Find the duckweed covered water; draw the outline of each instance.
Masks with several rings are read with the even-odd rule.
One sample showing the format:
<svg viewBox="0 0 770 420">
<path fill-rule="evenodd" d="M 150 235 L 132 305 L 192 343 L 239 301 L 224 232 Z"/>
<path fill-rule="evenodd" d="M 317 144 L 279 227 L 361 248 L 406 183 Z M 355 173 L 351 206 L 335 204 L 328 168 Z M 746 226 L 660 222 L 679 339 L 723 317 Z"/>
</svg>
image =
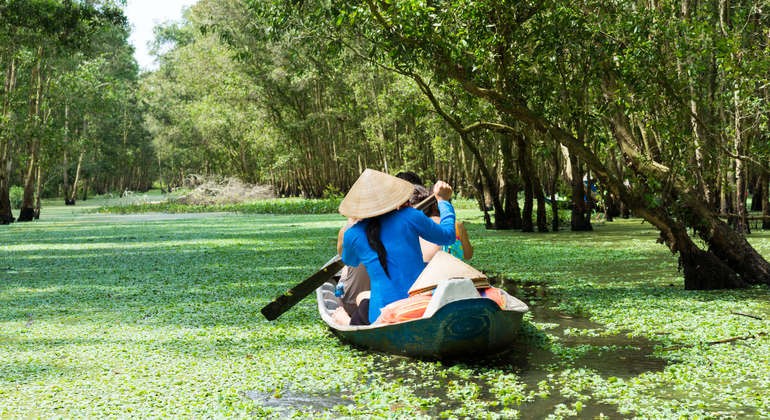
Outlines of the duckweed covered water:
<svg viewBox="0 0 770 420">
<path fill-rule="evenodd" d="M 770 294 L 764 285 L 744 290 L 697 292 L 683 290 L 675 259 L 655 241 L 657 233 L 637 220 L 610 222 L 589 233 L 528 234 L 483 230 L 478 212 L 461 211 L 476 247 L 473 265 L 492 275 L 517 281 L 500 284 L 529 301 L 533 311 L 526 319 L 522 342 L 504 356 L 475 362 L 420 361 L 364 352 L 339 343 L 320 320 L 312 296 L 272 323 L 263 319 L 258 310 L 280 293 L 313 272 L 333 255 L 336 233 L 344 221 L 338 215 L 288 216 L 229 214 L 130 217 L 80 213 L 77 207 L 45 207 L 40 221 L 0 227 L 0 418 L 177 418 L 236 417 L 261 418 L 595 418 L 770 418 L 770 337 L 759 333 L 770 332 Z M 770 256 L 770 232 L 756 231 L 750 238 L 764 256 Z"/>
</svg>

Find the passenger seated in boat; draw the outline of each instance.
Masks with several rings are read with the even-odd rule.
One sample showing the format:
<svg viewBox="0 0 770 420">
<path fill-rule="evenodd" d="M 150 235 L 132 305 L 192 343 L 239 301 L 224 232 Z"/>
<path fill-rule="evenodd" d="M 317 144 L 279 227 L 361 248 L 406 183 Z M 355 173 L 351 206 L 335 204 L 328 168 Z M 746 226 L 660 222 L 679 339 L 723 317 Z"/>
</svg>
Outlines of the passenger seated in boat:
<svg viewBox="0 0 770 420">
<path fill-rule="evenodd" d="M 468 233 L 462 221 L 455 221 L 456 240 L 453 244 L 441 246 L 430 242 L 420 237 L 420 243 L 424 262 L 428 263 L 438 251 L 442 250 L 462 260 L 470 260 L 473 255 L 473 247 L 470 242 Z M 421 185 L 415 185 L 415 192 L 410 202 L 413 206 L 431 196 L 429 190 Z M 441 222 L 437 206 L 435 204 L 430 206 L 425 213 L 433 220 L 437 223 Z"/>
<path fill-rule="evenodd" d="M 342 306 L 338 307 L 332 315 L 336 322 L 343 325 L 368 325 L 368 315 L 370 288 L 370 280 L 365 267 L 362 263 L 355 267 L 346 265 L 342 271 L 339 281 L 342 285 L 343 294 L 340 298 Z M 348 223 L 339 230 L 337 244 L 337 251 L 338 255 L 342 255 L 342 250 L 344 233 L 358 221 L 349 217 Z"/>
<path fill-rule="evenodd" d="M 446 252 L 439 251 L 423 271 L 409 291 L 410 297 L 391 303 L 382 309 L 380 317 L 373 323 L 378 324 L 393 324 L 418 319 L 426 315 L 431 316 L 440 306 L 442 301 L 447 298 L 446 291 L 438 293 L 437 302 L 433 302 L 435 290 L 441 290 L 440 284 L 451 288 L 451 299 L 477 298 L 482 297 L 490 299 L 496 303 L 501 309 L 505 309 L 507 304 L 504 291 L 491 286 L 486 275 L 459 259 Z M 447 286 L 452 281 L 468 281 L 468 286 L 455 284 Z M 426 312 L 430 305 L 434 306 L 430 312 Z"/>
<path fill-rule="evenodd" d="M 370 291 L 370 280 L 364 264 L 355 267 L 345 266 L 342 271 L 338 283 L 344 293 L 340 296 L 341 306 L 332 313 L 332 317 L 338 324 L 347 325 L 368 325 L 368 314 Z M 415 187 L 409 203 L 413 206 L 428 198 L 430 194 L 422 184 L 422 179 L 415 173 L 410 171 L 398 172 L 395 177 L 411 182 Z M 342 248 L 344 236 L 344 232 L 357 222 L 357 219 L 349 218 L 347 224 L 339 230 L 337 241 L 337 254 L 342 256 Z M 433 219 L 438 223 L 440 219 L 437 205 L 433 202 L 428 210 Z M 425 240 L 420 239 L 421 243 Z"/>
<path fill-rule="evenodd" d="M 370 277 L 371 289 L 368 320 L 375 320 L 379 317 L 381 308 L 390 303 L 408 297 L 408 290 L 425 267 L 419 243 L 420 237 L 441 245 L 451 245 L 455 240 L 455 214 L 451 204 L 452 188 L 446 182 L 438 181 L 434 187 L 441 217 L 438 224 L 408 204 L 415 187 L 409 182 L 368 168 L 361 175 L 340 204 L 339 210 L 342 215 L 361 220 L 346 231 L 343 236 L 342 259 L 348 266 L 364 265 Z"/>
</svg>

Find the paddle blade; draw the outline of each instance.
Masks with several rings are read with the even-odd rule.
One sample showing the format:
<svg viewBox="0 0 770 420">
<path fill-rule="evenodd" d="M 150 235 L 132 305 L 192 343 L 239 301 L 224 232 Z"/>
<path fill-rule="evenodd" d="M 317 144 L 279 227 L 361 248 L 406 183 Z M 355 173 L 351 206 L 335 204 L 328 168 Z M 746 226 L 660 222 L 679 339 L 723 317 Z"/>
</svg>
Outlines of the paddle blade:
<svg viewBox="0 0 770 420">
<path fill-rule="evenodd" d="M 260 310 L 267 320 L 271 321 L 276 319 L 281 315 L 323 284 L 344 267 L 344 264 L 338 255 L 318 271 L 300 283 L 285 292 Z"/>
</svg>

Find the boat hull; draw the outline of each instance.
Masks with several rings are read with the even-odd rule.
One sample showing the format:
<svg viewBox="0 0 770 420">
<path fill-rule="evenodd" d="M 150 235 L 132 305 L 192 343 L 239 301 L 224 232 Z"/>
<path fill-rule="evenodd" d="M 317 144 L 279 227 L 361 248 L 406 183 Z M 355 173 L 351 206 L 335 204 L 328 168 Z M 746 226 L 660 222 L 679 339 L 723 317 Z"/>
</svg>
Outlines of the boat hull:
<svg viewBox="0 0 770 420">
<path fill-rule="evenodd" d="M 451 302 L 440 308 L 433 316 L 395 324 L 364 326 L 342 326 L 331 320 L 331 312 L 335 306 L 331 283 L 327 283 L 317 290 L 320 314 L 330 328 L 342 341 L 361 348 L 418 358 L 441 359 L 454 359 L 499 353 L 510 349 L 520 332 L 523 315 L 528 310 L 527 305 L 508 295 L 509 303 L 504 311 L 492 300 L 485 298 L 469 298 Z"/>
</svg>

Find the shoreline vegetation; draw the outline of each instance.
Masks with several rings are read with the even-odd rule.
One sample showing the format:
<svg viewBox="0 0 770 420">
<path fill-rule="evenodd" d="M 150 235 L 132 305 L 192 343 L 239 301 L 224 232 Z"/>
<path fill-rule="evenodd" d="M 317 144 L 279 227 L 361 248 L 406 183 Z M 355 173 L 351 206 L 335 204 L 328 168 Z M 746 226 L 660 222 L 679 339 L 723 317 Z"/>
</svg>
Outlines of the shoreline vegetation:
<svg viewBox="0 0 770 420">
<path fill-rule="evenodd" d="M 130 214 L 156 212 L 167 213 L 199 213 L 226 212 L 248 214 L 338 214 L 338 209 L 342 196 L 316 199 L 308 199 L 297 197 L 290 197 L 282 198 L 274 197 L 244 200 L 237 196 L 223 195 L 218 203 L 216 199 L 204 198 L 191 203 L 184 191 L 171 194 L 161 194 L 156 190 L 152 190 L 147 194 L 136 194 L 128 198 L 112 199 L 94 209 L 96 213 L 115 214 Z M 453 201 L 454 206 L 459 209 L 473 209 L 477 207 L 477 203 L 473 200 L 456 197 Z"/>
<path fill-rule="evenodd" d="M 3 227 L 0 236 L 0 418 L 57 417 L 172 417 L 341 418 L 618 418 L 765 418 L 770 416 L 770 361 L 770 293 L 765 286 L 723 291 L 685 291 L 675 257 L 655 241 L 659 233 L 638 218 L 598 224 L 593 232 L 526 233 L 483 229 L 483 215 L 471 206 L 459 205 L 458 216 L 465 221 L 477 252 L 472 263 L 536 308 L 525 319 L 523 342 L 509 354 L 490 359 L 459 362 L 419 361 L 360 351 L 338 342 L 320 321 L 313 298 L 308 298 L 274 322 L 265 321 L 258 312 L 264 304 L 314 270 L 334 253 L 334 235 L 343 221 L 338 214 L 307 214 L 332 207 L 333 199 L 318 204 L 296 199 L 276 199 L 260 205 L 276 209 L 269 215 L 259 213 L 257 205 L 241 205 L 218 216 L 115 218 L 110 214 L 201 211 L 199 206 L 151 204 L 155 196 L 82 201 L 77 208 L 49 203 L 42 208 L 53 217 Z M 770 231 L 755 230 L 748 239 L 763 256 L 770 257 Z"/>
</svg>

